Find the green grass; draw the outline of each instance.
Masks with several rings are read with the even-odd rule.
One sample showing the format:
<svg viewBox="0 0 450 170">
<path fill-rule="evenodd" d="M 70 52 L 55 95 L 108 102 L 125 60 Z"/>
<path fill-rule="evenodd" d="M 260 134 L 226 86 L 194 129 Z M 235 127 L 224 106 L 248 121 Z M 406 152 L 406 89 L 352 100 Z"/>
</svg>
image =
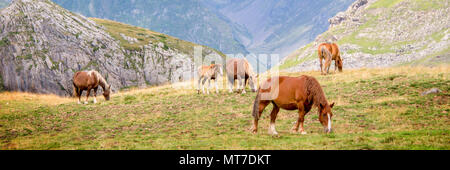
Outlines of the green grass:
<svg viewBox="0 0 450 170">
<path fill-rule="evenodd" d="M 420 10 L 424 11 L 429 10 L 433 10 L 442 8 L 442 6 L 445 6 L 446 0 L 415 0 L 413 1 L 415 4 L 415 10 Z"/>
<path fill-rule="evenodd" d="M 379 0 L 377 1 L 370 6 L 369 9 L 380 8 L 387 8 L 396 7 L 394 6 L 401 2 L 405 0 Z"/>
<path fill-rule="evenodd" d="M 296 66 L 304 62 L 312 60 L 316 57 L 319 57 L 314 53 L 309 55 L 309 56 L 298 59 L 298 56 L 305 53 L 305 50 L 309 48 L 314 44 L 312 43 L 310 43 L 299 49 L 290 55 L 286 57 L 286 60 L 280 65 L 277 66 L 279 70 L 282 70 L 290 68 L 294 66 Z"/>
<path fill-rule="evenodd" d="M 194 90 L 174 89 L 170 85 L 139 90 L 133 89 L 112 96 L 111 101 L 106 102 L 99 97 L 99 104 L 92 104 L 92 97 L 90 105 L 78 105 L 74 99 L 43 95 L 4 92 L 0 94 L 0 148 L 5 149 L 74 149 L 78 150 L 95 149 L 254 149 L 418 149 L 450 149 L 449 140 L 449 126 L 450 72 L 447 66 L 434 68 L 408 67 L 385 69 L 375 69 L 349 70 L 344 73 L 320 77 L 318 72 L 294 73 L 289 75 L 309 74 L 317 77 L 323 87 L 328 99 L 337 103 L 334 109 L 333 127 L 336 133 L 328 135 L 322 133 L 322 128 L 317 119 L 317 110 L 313 109 L 306 117 L 305 126 L 308 135 L 291 134 L 289 131 L 293 123 L 297 118 L 295 111 L 281 111 L 277 120 L 278 137 L 273 137 L 267 134 L 270 106 L 266 109 L 260 122 L 260 131 L 256 136 L 249 132 L 252 120 L 251 111 L 255 93 L 250 93 L 241 95 L 228 93 L 223 90 L 220 94 L 200 95 Z M 440 88 L 445 93 L 424 96 L 419 93 L 434 87 Z"/>
<path fill-rule="evenodd" d="M 449 29 L 448 28 L 440 31 L 434 32 L 435 33 L 431 34 L 431 37 L 434 41 L 439 42 L 443 39 L 446 34 L 446 33 Z"/>
</svg>

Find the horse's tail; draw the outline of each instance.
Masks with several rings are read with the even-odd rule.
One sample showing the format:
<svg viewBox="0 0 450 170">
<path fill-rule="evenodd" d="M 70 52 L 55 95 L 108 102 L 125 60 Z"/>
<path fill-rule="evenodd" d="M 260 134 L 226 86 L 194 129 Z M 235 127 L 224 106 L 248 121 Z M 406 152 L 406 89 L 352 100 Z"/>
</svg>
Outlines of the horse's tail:
<svg viewBox="0 0 450 170">
<path fill-rule="evenodd" d="M 79 96 L 78 92 L 79 94 L 79 90 L 77 86 L 73 83 L 73 95 L 74 97 L 78 97 Z"/>
<path fill-rule="evenodd" d="M 260 89 L 259 88 L 254 102 L 253 110 L 252 114 L 255 119 L 255 120 L 259 120 L 260 116 L 259 118 L 260 114 L 259 116 L 259 106 L 261 99 Z"/>
<path fill-rule="evenodd" d="M 327 74 L 330 67 L 332 58 L 332 55 L 330 51 L 324 46 L 321 47 L 322 56 L 325 56 L 325 69 L 327 70 Z"/>
<path fill-rule="evenodd" d="M 331 52 L 325 47 L 327 46 L 322 46 L 321 49 L 322 56 L 324 56 L 327 61 L 330 60 L 331 60 L 332 56 L 331 57 Z"/>
</svg>

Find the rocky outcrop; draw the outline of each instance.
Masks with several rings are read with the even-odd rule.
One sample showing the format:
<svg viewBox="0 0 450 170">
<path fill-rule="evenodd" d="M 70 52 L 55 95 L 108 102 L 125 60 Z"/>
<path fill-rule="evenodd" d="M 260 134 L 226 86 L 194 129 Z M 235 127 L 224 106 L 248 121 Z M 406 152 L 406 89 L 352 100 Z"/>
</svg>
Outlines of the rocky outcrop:
<svg viewBox="0 0 450 170">
<path fill-rule="evenodd" d="M 409 0 L 398 1 L 380 0 L 358 0 L 351 5 L 347 11 L 338 14 L 334 17 L 330 19 L 330 29 L 317 37 L 315 41 L 296 51 L 283 60 L 279 65 L 283 70 L 293 72 L 315 70 L 319 70 L 320 66 L 317 57 L 317 47 L 320 43 L 327 42 L 336 42 L 340 47 L 341 51 L 341 55 L 344 61 L 344 69 L 359 68 L 387 67 L 399 65 L 416 65 L 421 63 L 425 65 L 433 65 L 429 62 L 443 61 L 448 63 L 447 55 L 450 51 L 449 30 L 450 26 L 450 22 L 441 22 L 450 20 L 450 6 L 448 1 L 431 1 Z"/>
<path fill-rule="evenodd" d="M 105 28 L 80 15 L 72 13 L 47 0 L 13 0 L 10 6 L 0 11 L 0 61 L 0 89 L 15 91 L 23 91 L 39 93 L 50 93 L 65 96 L 71 95 L 73 74 L 77 71 L 94 69 L 99 71 L 112 86 L 114 91 L 124 87 L 154 85 L 176 80 L 190 79 L 189 74 L 183 74 L 191 70 L 193 62 L 190 55 L 182 53 L 174 47 L 151 43 L 143 46 L 136 50 L 127 50 L 121 46 L 120 42 L 105 31 Z M 207 49 L 204 55 L 216 53 L 215 50 Z"/>
</svg>

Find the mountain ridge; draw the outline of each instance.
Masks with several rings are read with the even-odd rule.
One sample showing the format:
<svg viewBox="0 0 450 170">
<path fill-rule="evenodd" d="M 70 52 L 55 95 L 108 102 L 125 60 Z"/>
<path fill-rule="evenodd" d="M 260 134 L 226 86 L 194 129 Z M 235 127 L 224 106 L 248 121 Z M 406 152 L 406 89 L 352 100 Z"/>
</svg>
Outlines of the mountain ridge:
<svg viewBox="0 0 450 170">
<path fill-rule="evenodd" d="M 208 46 L 217 49 L 226 53 L 248 53 L 245 47 L 236 40 L 235 34 L 240 34 L 245 35 L 246 33 L 236 25 L 230 23 L 222 16 L 204 7 L 200 1 L 194 0 L 149 1 L 143 0 L 125 1 L 107 0 L 55 0 L 56 3 L 67 9 L 84 15 L 90 17 L 107 19 L 129 24 L 146 28 L 182 39 L 188 41 Z"/>
</svg>

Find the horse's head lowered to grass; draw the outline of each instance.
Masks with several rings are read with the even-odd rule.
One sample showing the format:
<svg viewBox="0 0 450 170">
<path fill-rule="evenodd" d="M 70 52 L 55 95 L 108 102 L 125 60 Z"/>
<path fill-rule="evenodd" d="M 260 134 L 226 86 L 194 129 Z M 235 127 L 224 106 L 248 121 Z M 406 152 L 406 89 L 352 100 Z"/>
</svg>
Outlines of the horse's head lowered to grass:
<svg viewBox="0 0 450 170">
<path fill-rule="evenodd" d="M 331 133 L 332 131 L 332 127 L 331 120 L 333 115 L 331 110 L 334 106 L 334 103 L 330 104 L 332 105 L 324 104 L 319 104 L 319 120 L 324 127 L 325 133 Z"/>
<path fill-rule="evenodd" d="M 107 85 L 109 86 L 105 86 L 103 95 L 105 99 L 105 100 L 109 101 L 110 99 L 111 89 L 111 85 Z"/>
</svg>

